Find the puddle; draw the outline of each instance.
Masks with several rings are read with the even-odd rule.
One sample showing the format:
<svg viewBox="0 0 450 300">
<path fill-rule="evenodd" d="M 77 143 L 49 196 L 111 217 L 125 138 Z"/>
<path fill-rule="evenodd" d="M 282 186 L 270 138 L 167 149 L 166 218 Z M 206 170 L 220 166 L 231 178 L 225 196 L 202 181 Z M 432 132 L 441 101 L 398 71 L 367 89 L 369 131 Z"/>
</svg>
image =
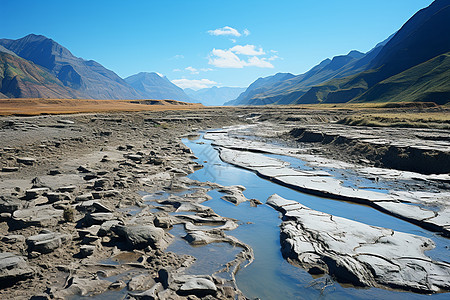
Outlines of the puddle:
<svg viewBox="0 0 450 300">
<path fill-rule="evenodd" d="M 212 191 L 208 194 L 214 198 L 202 204 L 210 207 L 221 216 L 238 219 L 241 225 L 237 229 L 227 232 L 253 248 L 255 256 L 254 262 L 246 268 L 239 270 L 236 276 L 237 284 L 247 297 L 253 298 L 270 299 L 382 299 L 390 298 L 403 299 L 422 299 L 426 298 L 441 299 L 448 299 L 448 294 L 424 295 L 405 292 L 390 291 L 376 288 L 363 289 L 350 287 L 344 287 L 323 277 L 315 279 L 303 269 L 292 266 L 283 259 L 280 249 L 279 213 L 266 205 L 251 207 L 248 201 L 237 206 L 220 199 L 221 194 L 216 191 Z M 366 206 L 343 201 L 338 201 L 305 194 L 276 184 L 261 178 L 252 172 L 231 165 L 221 161 L 216 150 L 211 145 L 211 141 L 202 138 L 193 142 L 183 138 L 184 143 L 191 148 L 204 168 L 188 176 L 194 180 L 215 182 L 224 185 L 244 185 L 247 189 L 243 194 L 248 198 L 255 198 L 265 203 L 268 197 L 275 193 L 287 199 L 295 200 L 313 209 L 371 225 L 389 228 L 430 238 L 436 243 L 436 248 L 425 253 L 435 260 L 450 261 L 450 241 L 447 239 L 407 222 L 388 215 Z M 366 188 L 374 187 L 361 180 Z"/>
<path fill-rule="evenodd" d="M 234 247 L 227 243 L 212 243 L 207 245 L 197 246 L 191 246 L 185 239 L 181 238 L 186 235 L 183 225 L 175 225 L 170 231 L 170 233 L 177 237 L 166 250 L 182 255 L 183 254 L 187 254 L 196 257 L 196 261 L 185 272 L 186 274 L 197 275 L 212 274 L 222 269 L 225 264 L 235 259 L 235 256 L 243 250 L 239 247 Z M 221 272 L 220 276 L 225 279 L 230 279 L 229 274 L 227 275 Z"/>
</svg>

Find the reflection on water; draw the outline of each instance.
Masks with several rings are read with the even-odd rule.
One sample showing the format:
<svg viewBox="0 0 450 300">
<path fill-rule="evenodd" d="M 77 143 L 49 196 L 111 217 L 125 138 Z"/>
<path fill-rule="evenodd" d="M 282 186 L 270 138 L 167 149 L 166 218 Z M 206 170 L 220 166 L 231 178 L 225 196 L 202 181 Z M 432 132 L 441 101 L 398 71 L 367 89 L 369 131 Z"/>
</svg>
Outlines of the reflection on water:
<svg viewBox="0 0 450 300">
<path fill-rule="evenodd" d="M 185 274 L 199 275 L 212 274 L 224 268 L 225 264 L 233 260 L 238 253 L 242 250 L 240 247 L 234 247 L 226 243 L 215 243 L 199 246 L 191 246 L 185 239 L 181 238 L 186 235 L 182 225 L 175 225 L 173 229 L 170 230 L 170 233 L 177 237 L 173 243 L 165 250 L 170 251 L 181 255 L 186 254 L 194 256 L 197 260 L 186 270 Z M 231 279 L 225 274 L 221 274 L 221 277 L 225 279 Z"/>
<path fill-rule="evenodd" d="M 332 281 L 328 277 L 314 278 L 304 270 L 293 266 L 284 260 L 280 252 L 279 228 L 280 222 L 279 213 L 266 205 L 251 208 L 248 202 L 236 206 L 220 199 L 221 194 L 215 191 L 208 193 L 214 198 L 202 204 L 209 206 L 217 213 L 222 216 L 238 219 L 241 225 L 236 229 L 227 233 L 236 237 L 253 248 L 256 260 L 246 268 L 240 270 L 236 277 L 238 286 L 246 296 L 251 298 L 258 297 L 262 299 L 383 299 L 391 298 L 402 299 L 422 299 L 430 297 L 434 299 L 449 299 L 447 294 L 438 294 L 430 296 L 372 288 L 367 289 L 344 287 Z M 216 182 L 223 185 L 244 185 L 247 189 L 244 193 L 247 198 L 255 198 L 264 203 L 269 196 L 276 193 L 285 198 L 295 200 L 313 209 L 338 216 L 354 220 L 371 225 L 389 228 L 399 231 L 411 233 L 432 238 L 438 247 L 426 253 L 435 260 L 450 261 L 450 244 L 449 240 L 407 222 L 382 213 L 366 206 L 304 194 L 263 179 L 257 176 L 252 172 L 232 166 L 221 161 L 216 150 L 210 145 L 211 141 L 201 139 L 194 142 L 184 139 L 184 143 L 191 148 L 204 168 L 188 176 L 194 180 Z"/>
</svg>

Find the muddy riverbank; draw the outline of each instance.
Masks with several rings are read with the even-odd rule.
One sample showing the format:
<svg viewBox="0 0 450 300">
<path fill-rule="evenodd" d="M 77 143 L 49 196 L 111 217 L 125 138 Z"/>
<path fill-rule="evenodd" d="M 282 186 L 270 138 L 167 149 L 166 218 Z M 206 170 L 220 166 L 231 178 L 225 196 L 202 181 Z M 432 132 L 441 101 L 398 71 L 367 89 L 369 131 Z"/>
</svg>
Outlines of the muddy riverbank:
<svg viewBox="0 0 450 300">
<path fill-rule="evenodd" d="M 245 182 L 229 185 L 218 184 L 213 178 L 191 179 L 187 177 L 208 162 L 198 161 L 190 148 L 181 142 L 182 138 L 195 138 L 200 130 L 215 129 L 233 125 L 241 129 L 230 132 L 232 141 L 214 141 L 229 151 L 259 152 L 292 156 L 305 155 L 321 159 L 307 161 L 313 168 L 324 167 L 337 169 L 326 159 L 335 158 L 327 147 L 301 146 L 298 136 L 288 135 L 301 124 L 314 127 L 319 123 L 332 129 L 333 123 L 343 114 L 330 111 L 306 112 L 292 108 L 277 109 L 273 108 L 213 108 L 194 111 L 153 112 L 24 117 L 7 117 L 0 119 L 1 161 L 0 183 L 1 241 L 0 274 L 3 284 L 0 294 L 3 298 L 29 299 L 37 295 L 49 298 L 70 298 L 76 295 L 109 295 L 109 299 L 157 297 L 208 298 L 246 298 L 235 281 L 236 273 L 254 260 L 254 248 L 232 234 L 243 223 L 233 216 L 222 216 L 206 205 L 213 190 L 220 192 L 221 198 L 231 204 L 250 203 L 256 206 L 267 200 L 246 197 Z M 398 191 L 395 199 L 372 199 L 385 209 L 415 220 L 421 217 L 444 233 L 449 227 L 445 206 L 439 198 L 429 200 L 429 193 L 446 193 L 449 180 L 445 174 L 435 175 L 380 170 L 378 160 L 347 154 L 351 162 L 361 162 L 359 168 L 381 182 L 394 179 L 398 185 L 411 187 L 406 195 Z M 215 263 L 214 253 L 208 258 L 207 251 L 216 251 L 217 244 L 229 255 Z M 289 165 L 272 157 L 273 168 Z M 211 244 L 206 252 L 186 250 Z M 447 154 L 442 137 L 435 146 Z M 335 176 L 322 170 L 317 176 L 329 179 Z M 430 291 L 436 291 L 447 286 L 437 284 Z M 445 136 L 445 132 L 436 130 L 432 134 Z M 282 152 L 294 146 L 293 153 Z M 423 215 L 428 210 L 434 215 Z M 263 161 L 264 168 L 271 165 Z"/>
</svg>

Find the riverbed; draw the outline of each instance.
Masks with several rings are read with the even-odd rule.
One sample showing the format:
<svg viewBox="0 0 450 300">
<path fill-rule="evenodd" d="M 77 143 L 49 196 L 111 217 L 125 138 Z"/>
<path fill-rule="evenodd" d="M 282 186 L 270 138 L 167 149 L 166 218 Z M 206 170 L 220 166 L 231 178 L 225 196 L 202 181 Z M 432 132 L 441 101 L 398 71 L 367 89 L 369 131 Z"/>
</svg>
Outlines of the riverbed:
<svg viewBox="0 0 450 300">
<path fill-rule="evenodd" d="M 228 233 L 254 248 L 255 261 L 247 267 L 238 271 L 236 277 L 237 285 L 247 297 L 253 298 L 258 297 L 262 299 L 286 299 L 290 298 L 315 299 L 320 297 L 326 299 L 382 299 L 394 297 L 401 299 L 422 299 L 426 298 L 441 299 L 447 298 L 447 294 L 437 294 L 429 296 L 405 292 L 393 291 L 376 288 L 357 288 L 350 286 L 344 286 L 336 282 L 327 275 L 315 278 L 305 271 L 288 263 L 283 257 L 280 250 L 280 232 L 278 227 L 281 222 L 279 213 L 265 204 L 252 208 L 248 202 L 243 203 L 238 206 L 220 199 L 222 195 L 214 190 L 208 194 L 214 199 L 203 203 L 211 208 L 221 216 L 238 219 L 240 224 L 238 228 Z M 362 223 L 414 234 L 432 239 L 437 247 L 425 253 L 434 260 L 450 262 L 450 241 L 446 238 L 410 223 L 378 211 L 368 206 L 342 201 L 334 200 L 305 194 L 261 178 L 254 173 L 231 165 L 220 160 L 217 150 L 211 145 L 211 141 L 200 136 L 196 139 L 183 139 L 183 143 L 190 148 L 198 158 L 198 162 L 204 167 L 188 176 L 192 179 L 204 182 L 209 181 L 224 185 L 245 185 L 244 195 L 248 198 L 255 198 L 264 203 L 269 196 L 275 193 L 287 199 L 292 199 L 315 210 L 357 221 Z M 287 161 L 297 168 L 305 166 L 304 162 L 286 156 Z"/>
</svg>

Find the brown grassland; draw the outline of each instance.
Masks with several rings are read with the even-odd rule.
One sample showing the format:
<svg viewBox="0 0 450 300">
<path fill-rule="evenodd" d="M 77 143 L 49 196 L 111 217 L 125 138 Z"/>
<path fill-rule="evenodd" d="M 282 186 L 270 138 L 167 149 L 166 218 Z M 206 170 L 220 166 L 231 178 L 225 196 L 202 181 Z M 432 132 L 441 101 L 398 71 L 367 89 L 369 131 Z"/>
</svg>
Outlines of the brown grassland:
<svg viewBox="0 0 450 300">
<path fill-rule="evenodd" d="M 21 115 L 28 116 L 46 114 L 69 114 L 95 112 L 122 112 L 145 111 L 180 110 L 188 110 L 205 108 L 199 103 L 192 104 L 171 100 L 102 100 L 80 99 L 53 99 L 31 98 L 21 98 L 19 99 L 0 99 L 0 115 Z"/>
</svg>

